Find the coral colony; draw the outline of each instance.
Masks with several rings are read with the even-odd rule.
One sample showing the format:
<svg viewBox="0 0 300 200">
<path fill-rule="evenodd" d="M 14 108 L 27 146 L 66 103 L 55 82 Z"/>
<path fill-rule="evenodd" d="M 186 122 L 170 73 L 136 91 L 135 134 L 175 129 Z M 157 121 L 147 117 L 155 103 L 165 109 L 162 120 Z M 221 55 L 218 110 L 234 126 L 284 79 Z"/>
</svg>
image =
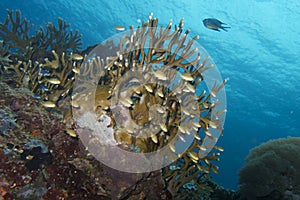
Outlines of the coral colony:
<svg viewBox="0 0 300 200">
<path fill-rule="evenodd" d="M 252 149 L 246 159 L 246 163 L 239 173 L 240 180 L 239 181 L 239 191 L 243 199 L 255 199 L 258 197 L 268 199 L 300 199 L 300 170 L 299 172 L 300 164 L 300 137 L 289 137 L 287 138 L 282 138 L 268 141 Z"/>
<path fill-rule="evenodd" d="M 97 46 L 97 51 L 102 53 L 99 57 L 92 47 L 80 51 L 81 41 L 81 35 L 68 30 L 69 24 L 59 18 L 57 28 L 51 23 L 31 34 L 31 26 L 26 19 L 22 19 L 19 11 L 8 11 L 8 15 L 4 23 L 0 24 L 0 72 L 2 77 L 14 77 L 8 82 L 16 87 L 26 87 L 31 90 L 36 100 L 40 101 L 45 108 L 53 112 L 62 113 L 66 128 L 65 132 L 72 138 L 78 138 L 77 128 L 90 127 L 92 145 L 103 144 L 117 145 L 121 148 L 130 151 L 145 153 L 154 151 L 167 147 L 168 151 L 167 157 L 176 158 L 172 164 L 160 170 L 166 190 L 174 197 L 182 198 L 189 193 L 179 193 L 180 190 L 190 190 L 197 194 L 209 194 L 213 189 L 209 176 L 211 172 L 218 173 L 218 167 L 214 164 L 223 148 L 214 145 L 218 138 L 211 131 L 217 131 L 222 134 L 223 116 L 226 110 L 215 110 L 219 103 L 214 99 L 223 88 L 226 80 L 220 83 L 215 83 L 208 93 L 205 89 L 205 78 L 203 74 L 214 66 L 211 60 L 200 55 L 200 50 L 194 47 L 194 43 L 199 37 L 188 39 L 189 30 L 183 31 L 183 19 L 176 25 L 172 26 L 172 21 L 164 28 L 158 26 L 158 19 L 150 16 L 148 20 L 135 30 L 131 27 L 128 35 L 116 42 L 109 40 Z M 51 156 L 41 151 L 41 147 L 36 147 L 27 155 L 38 154 L 45 157 L 49 160 Z M 178 144 L 183 144 L 189 139 L 191 145 L 183 151 L 178 150 Z M 85 103 L 87 98 L 93 98 L 94 104 Z M 102 137 L 97 137 L 105 132 L 105 141 L 101 141 Z M 73 113 L 76 113 L 77 119 L 73 120 Z"/>
</svg>

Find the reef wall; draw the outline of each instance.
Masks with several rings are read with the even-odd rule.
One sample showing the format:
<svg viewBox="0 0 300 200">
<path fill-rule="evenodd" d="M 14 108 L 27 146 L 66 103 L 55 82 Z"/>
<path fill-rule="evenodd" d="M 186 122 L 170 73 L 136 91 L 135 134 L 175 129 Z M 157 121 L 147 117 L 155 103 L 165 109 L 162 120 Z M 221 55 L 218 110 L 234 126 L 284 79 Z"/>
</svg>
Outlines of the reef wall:
<svg viewBox="0 0 300 200">
<path fill-rule="evenodd" d="M 193 198 L 210 198 L 217 186 L 213 184 L 209 176 L 211 172 L 218 173 L 218 168 L 215 163 L 223 149 L 215 145 L 222 132 L 226 109 L 217 109 L 221 103 L 215 100 L 223 88 L 227 80 L 219 82 L 215 81 L 208 92 L 204 88 L 206 77 L 205 72 L 215 67 L 212 60 L 193 45 L 199 36 L 188 39 L 189 30 L 183 31 L 183 19 L 173 27 L 171 22 L 164 28 L 158 26 L 158 19 L 151 16 L 136 29 L 130 28 L 129 34 L 117 42 L 110 40 L 83 50 L 80 49 L 81 41 L 79 33 L 68 30 L 69 24 L 59 18 L 57 27 L 51 23 L 31 34 L 29 21 L 22 19 L 19 11 L 8 11 L 8 15 L 4 22 L 0 24 L 0 70 L 2 83 L 11 93 L 9 98 L 16 99 L 16 103 L 9 104 L 7 100 L 8 96 L 3 96 L 4 109 L 1 130 L 4 143 L 1 147 L 2 151 L 9 151 L 7 155 L 1 154 L 3 163 L 1 169 L 5 172 L 0 176 L 3 190 L 2 196 L 28 198 L 38 194 L 32 189 L 29 196 L 24 197 L 24 190 L 30 188 L 39 179 L 38 186 L 43 188 L 37 197 L 86 198 L 148 199 Z M 111 141 L 121 149 L 129 152 L 148 153 L 165 148 L 167 161 L 174 161 L 172 165 L 141 174 L 129 174 L 106 167 L 95 159 L 99 154 L 110 159 L 112 155 L 104 151 L 88 153 L 104 142 L 99 135 L 99 129 L 111 129 Z M 94 131 L 80 132 L 86 125 L 86 113 L 91 110 L 95 115 Z M 8 167 L 14 166 L 16 175 L 29 178 L 20 181 L 8 176 Z M 189 139 L 191 144 L 183 152 L 177 148 L 178 144 L 184 144 Z M 14 120 L 16 116 L 24 121 L 25 128 L 17 129 L 18 125 Z M 26 91 L 26 100 L 22 101 L 21 95 L 13 90 Z M 31 127 L 35 118 L 45 121 L 37 126 Z M 109 119 L 110 124 L 106 123 L 96 126 L 98 120 Z M 22 108 L 20 114 L 10 110 Z M 93 56 L 96 49 L 102 56 Z M 38 117 L 34 117 L 35 113 L 46 113 Z M 34 109 L 29 102 L 36 102 Z M 155 188 L 151 188 L 153 182 L 157 183 Z M 12 130 L 18 135 L 9 135 Z M 48 126 L 57 128 L 49 131 Z M 90 100 L 94 103 L 86 103 L 86 99 Z M 21 142 L 20 137 L 28 138 Z M 118 160 L 126 162 L 121 156 Z M 83 180 L 80 184 L 75 180 Z M 118 187 L 113 190 L 113 185 Z M 60 177 L 54 177 L 56 173 Z"/>
</svg>

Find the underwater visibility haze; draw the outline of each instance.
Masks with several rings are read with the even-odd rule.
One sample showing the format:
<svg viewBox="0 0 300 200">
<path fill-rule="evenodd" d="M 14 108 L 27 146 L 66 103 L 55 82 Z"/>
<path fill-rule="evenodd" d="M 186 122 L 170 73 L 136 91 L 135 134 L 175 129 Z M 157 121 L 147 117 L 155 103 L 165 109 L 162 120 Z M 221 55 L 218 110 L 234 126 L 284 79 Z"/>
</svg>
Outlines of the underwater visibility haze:
<svg viewBox="0 0 300 200">
<path fill-rule="evenodd" d="M 215 183 L 229 190 L 244 192 L 244 198 L 272 197 L 278 195 L 287 195 L 291 193 L 296 198 L 300 198 L 300 185 L 299 181 L 288 183 L 291 187 L 284 188 L 275 186 L 274 190 L 269 188 L 257 189 L 257 193 L 246 191 L 245 185 L 251 188 L 247 181 L 247 173 L 257 173 L 257 176 L 267 176 L 264 171 L 258 172 L 254 169 L 247 168 L 246 163 L 263 159 L 254 157 L 269 151 L 277 158 L 270 164 L 263 164 L 255 163 L 259 169 L 269 166 L 270 171 L 281 163 L 293 163 L 281 168 L 290 167 L 287 173 L 293 174 L 294 180 L 300 180 L 299 167 L 299 152 L 290 149 L 299 149 L 300 124 L 300 2 L 296 0 L 281 1 L 277 0 L 238 0 L 221 1 L 213 0 L 198 1 L 194 0 L 188 1 L 120 1 L 116 0 L 106 1 L 95 0 L 85 1 L 81 0 L 65 1 L 58 0 L 54 1 L 36 0 L 31 1 L 1 0 L 0 23 L 4 23 L 9 11 L 20 10 L 22 19 L 26 18 L 33 26 L 31 35 L 42 26 L 46 34 L 46 24 L 50 22 L 57 26 L 58 17 L 64 20 L 71 25 L 65 34 L 72 30 L 74 41 L 69 37 L 69 50 L 77 50 L 78 41 L 81 33 L 81 49 L 71 55 L 66 64 L 76 74 L 76 66 L 82 63 L 83 56 L 91 51 L 88 47 L 101 43 L 111 37 L 124 31 L 129 31 L 131 25 L 135 28 L 149 19 L 149 15 L 158 18 L 157 27 L 166 27 L 172 18 L 172 27 L 176 24 L 182 31 L 182 35 L 188 29 L 190 38 L 196 38 L 198 43 L 205 49 L 226 83 L 224 87 L 226 94 L 227 109 L 223 133 L 218 140 L 216 150 L 225 150 L 214 154 L 218 159 L 203 159 L 213 172 L 218 167 L 218 174 L 211 173 L 212 179 Z M 38 156 L 47 165 L 55 160 L 44 145 L 37 145 L 39 139 L 34 144 L 35 148 L 23 156 Z M 81 166 L 78 159 L 69 162 L 84 171 L 92 170 L 92 161 L 86 160 L 90 165 Z M 62 52 L 56 51 L 51 53 L 45 50 L 47 57 L 64 60 Z M 106 88 L 108 80 L 104 79 L 101 92 L 97 90 L 96 95 L 109 95 L 110 91 Z M 151 95 L 153 88 L 145 86 L 148 99 L 155 104 L 162 103 L 154 99 Z M 125 118 L 127 114 L 121 107 L 109 108 Z M 183 188 L 193 190 L 208 188 L 207 185 L 190 186 L 186 184 Z M 148 151 L 156 149 L 155 144 L 160 143 L 162 138 L 154 136 L 150 139 L 155 145 Z M 165 179 L 179 179 L 175 176 L 186 176 L 181 174 L 174 175 L 170 172 L 166 172 Z M 4 194 L 6 186 L 0 175 L 0 194 Z M 199 158 L 191 152 L 187 157 L 197 164 Z M 174 185 L 168 187 L 175 190 L 183 186 L 174 181 Z M 67 134 L 78 137 L 73 131 L 71 127 L 67 127 Z M 141 177 L 124 177 L 132 182 L 137 181 Z M 164 80 L 164 74 L 156 72 L 155 76 L 159 79 Z M 60 84 L 57 79 L 48 79 L 50 84 Z M 26 165 L 31 171 L 36 169 L 34 164 L 30 163 Z M 48 101 L 43 104 L 50 109 L 55 106 Z M 172 127 L 165 127 L 160 124 L 161 129 L 165 132 L 169 131 Z M 277 151 L 272 145 L 292 151 Z M 52 59 L 41 65 L 46 66 L 53 65 Z M 83 190 L 96 194 L 92 187 Z M 64 85 L 61 94 L 65 94 L 69 92 Z M 170 188 L 170 193 L 165 193 L 166 200 L 169 195 L 175 195 Z M 111 198 L 127 199 L 126 195 L 121 197 L 117 195 Z M 129 140 L 126 135 L 119 135 L 122 140 Z M 112 45 L 111 52 L 107 51 L 109 57 L 116 47 Z M 101 115 L 107 127 L 111 122 L 105 122 L 105 115 Z M 60 121 L 52 126 L 63 127 Z M 189 77 L 181 76 L 184 81 L 189 82 Z M 201 91 L 195 91 L 196 96 L 201 97 Z M 42 194 L 46 194 L 46 187 L 40 186 L 43 190 Z M 225 31 L 214 31 L 217 29 L 226 27 Z M 65 78 L 66 84 L 70 78 L 69 73 Z M 184 17 L 184 27 L 179 25 Z M 202 21 L 206 19 L 220 20 L 218 21 Z M 42 37 L 48 37 L 52 29 L 47 29 L 49 34 Z M 39 112 L 32 108 L 33 115 Z M 292 160 L 283 160 L 290 155 Z M 107 188 L 102 188 L 104 197 Z M 58 70 L 55 74 L 59 76 L 62 72 Z M 53 115 L 48 118 L 54 123 Z M 105 106 L 103 102 L 100 107 L 105 110 Z M 143 151 L 143 144 L 137 145 Z M 191 74 L 195 77 L 193 70 L 189 69 Z M 122 72 L 118 75 L 108 75 L 117 78 Z M 265 144 L 271 139 L 276 141 Z M 164 87 L 155 89 L 164 91 Z M 80 31 L 77 39 L 76 30 Z M 0 34 L 0 41 L 5 41 Z M 108 48 L 105 43 L 101 48 Z M 44 57 L 37 61 L 44 62 Z M 8 116 L 3 111 L 1 116 Z M 1 132 L 4 130 L 2 121 Z M 117 171 L 114 179 L 119 176 Z M 4 66 L 5 60 L 0 60 Z M 173 138 L 171 133 L 167 138 Z M 55 136 L 55 142 L 60 140 Z M 277 183 L 285 182 L 280 179 Z M 182 68 L 180 72 L 189 68 Z M 29 85 L 34 81 L 29 80 Z M 87 59 L 93 59 L 92 55 Z M 16 95 L 20 90 L 16 89 Z M 280 138 L 288 138 L 277 141 Z M 160 181 L 154 178 L 157 183 Z M 133 113 L 138 112 L 133 109 Z"/>
</svg>

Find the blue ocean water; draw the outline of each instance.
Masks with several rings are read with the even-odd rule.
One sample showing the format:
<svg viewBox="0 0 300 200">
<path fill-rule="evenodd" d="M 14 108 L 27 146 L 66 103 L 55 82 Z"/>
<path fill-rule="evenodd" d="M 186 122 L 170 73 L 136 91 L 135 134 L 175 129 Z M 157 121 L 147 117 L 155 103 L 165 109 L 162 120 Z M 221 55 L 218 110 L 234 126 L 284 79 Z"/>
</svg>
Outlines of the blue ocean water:
<svg viewBox="0 0 300 200">
<path fill-rule="evenodd" d="M 238 182 L 238 170 L 244 165 L 244 160 L 250 149 L 270 139 L 291 136 L 300 136 L 300 82 L 300 1 L 296 0 L 281 1 L 277 0 L 232 0 L 224 1 L 210 0 L 198 1 L 194 0 L 188 1 L 126 1 L 114 0 L 106 1 L 92 0 L 86 1 L 80 0 L 66 1 L 58 0 L 54 1 L 36 0 L 29 1 L 11 0 L 1 0 L 0 19 L 4 20 L 7 14 L 5 9 L 19 9 L 24 17 L 28 18 L 37 27 L 50 21 L 55 24 L 59 16 L 71 24 L 72 29 L 78 29 L 83 35 L 83 48 L 100 42 L 118 32 L 112 28 L 117 25 L 127 26 L 132 25 L 137 26 L 139 20 L 146 20 L 151 12 L 158 18 L 161 25 L 166 25 L 170 19 L 177 23 L 181 18 L 185 18 L 185 28 L 190 30 L 193 35 L 200 35 L 199 43 L 206 49 L 213 59 L 224 79 L 229 76 L 230 80 L 226 86 L 227 100 L 227 113 L 224 132 L 224 136 L 220 138 L 218 145 L 222 146 L 226 149 L 221 155 L 219 164 L 221 173 L 214 175 L 214 180 L 226 188 L 236 189 Z M 209 17 L 217 18 L 231 26 L 228 32 L 217 32 L 205 28 L 202 23 L 202 19 Z"/>
</svg>

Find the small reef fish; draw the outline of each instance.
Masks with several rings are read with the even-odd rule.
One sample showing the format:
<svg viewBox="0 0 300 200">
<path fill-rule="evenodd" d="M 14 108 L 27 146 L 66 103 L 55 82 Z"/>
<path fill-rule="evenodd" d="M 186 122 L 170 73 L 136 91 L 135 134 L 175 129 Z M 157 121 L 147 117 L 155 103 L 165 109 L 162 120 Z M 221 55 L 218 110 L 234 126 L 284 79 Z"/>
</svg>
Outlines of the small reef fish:
<svg viewBox="0 0 300 200">
<path fill-rule="evenodd" d="M 120 31 L 124 31 L 125 29 L 125 27 L 123 26 L 114 26 L 114 29 Z"/>
<path fill-rule="evenodd" d="M 37 94 L 34 94 L 34 98 L 40 100 L 41 98 L 41 96 Z"/>
<path fill-rule="evenodd" d="M 78 54 L 72 54 L 71 56 L 73 60 L 77 60 L 78 61 L 83 60 L 84 57 L 82 55 Z"/>
<path fill-rule="evenodd" d="M 50 76 L 51 74 L 48 70 L 44 69 L 40 69 L 39 74 L 39 75 L 46 76 Z"/>
<path fill-rule="evenodd" d="M 61 82 L 59 79 L 55 78 L 51 78 L 46 81 L 52 84 L 60 84 Z"/>
<path fill-rule="evenodd" d="M 227 28 L 231 28 L 232 27 L 224 26 L 222 25 L 226 25 L 226 24 L 214 18 L 207 18 L 203 20 L 203 23 L 206 28 L 211 29 L 217 31 L 221 31 L 218 29 L 221 29 L 225 31 L 227 31 L 226 27 Z"/>
<path fill-rule="evenodd" d="M 76 132 L 75 130 L 74 132 L 74 130 L 70 128 L 66 128 L 66 130 L 65 130 L 67 134 L 68 135 L 74 138 L 77 138 L 78 136 Z"/>
<path fill-rule="evenodd" d="M 48 90 L 49 92 L 49 88 L 46 86 L 42 84 L 40 86 L 42 90 L 47 92 Z"/>
<path fill-rule="evenodd" d="M 50 101 L 45 101 L 47 102 L 43 102 L 42 105 L 47 108 L 52 108 L 56 107 L 56 104 L 55 103 Z"/>
</svg>

